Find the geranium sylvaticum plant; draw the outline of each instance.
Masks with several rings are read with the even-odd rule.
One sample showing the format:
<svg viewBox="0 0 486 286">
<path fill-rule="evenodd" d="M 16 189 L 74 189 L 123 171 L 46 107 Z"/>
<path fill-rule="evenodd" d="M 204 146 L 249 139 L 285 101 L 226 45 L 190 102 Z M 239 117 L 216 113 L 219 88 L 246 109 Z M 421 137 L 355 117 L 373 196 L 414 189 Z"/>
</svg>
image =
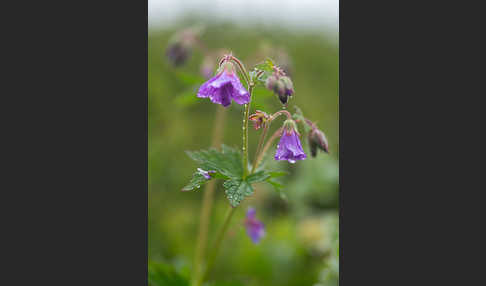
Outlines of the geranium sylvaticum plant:
<svg viewBox="0 0 486 286">
<path fill-rule="evenodd" d="M 308 157 L 301 144 L 301 139 L 306 133 L 311 157 L 316 157 L 318 149 L 328 153 L 328 143 L 323 131 L 318 129 L 317 125 L 303 115 L 302 111 L 297 108 L 295 113 L 291 114 L 287 109 L 290 100 L 296 93 L 291 79 L 272 59 L 266 59 L 249 71 L 241 61 L 230 53 L 222 57 L 216 64 L 217 68 L 215 72 L 205 71 L 209 79 L 200 86 L 195 96 L 202 99 L 206 99 L 225 108 L 229 108 L 233 104 L 243 105 L 242 142 L 241 148 L 236 149 L 223 144 L 220 149 L 212 148 L 205 150 L 186 152 L 190 157 L 199 164 L 188 184 L 181 189 L 185 191 L 195 191 L 200 190 L 201 186 L 214 179 L 222 179 L 226 197 L 230 205 L 228 213 L 217 237 L 212 251 L 205 264 L 205 271 L 195 279 L 194 285 L 199 286 L 206 278 L 214 263 L 221 243 L 234 213 L 243 200 L 254 193 L 254 183 L 267 182 L 280 191 L 283 186 L 274 179 L 287 173 L 268 170 L 262 162 L 267 153 L 273 153 L 273 159 L 293 164 Z M 251 111 L 251 106 L 253 90 L 259 84 L 275 94 L 275 99 L 281 101 L 282 109 L 273 112 L 260 110 Z M 258 244 L 265 236 L 265 226 L 257 217 L 257 211 L 253 208 L 248 208 L 244 222 L 242 222 L 251 241 Z M 249 162 L 248 147 L 248 121 L 252 121 L 254 129 L 261 133 L 255 153 L 253 162 Z M 267 141 L 266 136 L 271 124 L 275 125 L 279 116 L 284 116 L 284 120 L 280 121 L 281 125 Z M 206 61 L 205 66 L 211 66 Z M 299 131 L 299 124 L 303 129 Z"/>
</svg>

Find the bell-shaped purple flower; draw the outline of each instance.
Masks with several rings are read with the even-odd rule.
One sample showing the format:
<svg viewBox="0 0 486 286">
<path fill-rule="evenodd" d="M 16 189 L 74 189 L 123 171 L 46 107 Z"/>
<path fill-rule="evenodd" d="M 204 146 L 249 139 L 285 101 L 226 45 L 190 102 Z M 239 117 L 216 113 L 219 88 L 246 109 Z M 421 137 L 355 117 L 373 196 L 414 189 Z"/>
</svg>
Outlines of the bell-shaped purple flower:
<svg viewBox="0 0 486 286">
<path fill-rule="evenodd" d="M 291 163 L 295 163 L 297 159 L 298 160 L 303 160 L 307 157 L 303 150 L 298 134 L 293 126 L 296 124 L 292 121 L 288 121 L 291 123 L 284 124 L 284 129 L 279 143 L 277 149 L 275 156 L 275 160 L 287 160 Z M 290 126 L 290 128 L 285 128 L 285 125 Z"/>
<path fill-rule="evenodd" d="M 265 234 L 264 224 L 258 220 L 257 220 L 255 216 L 256 212 L 254 208 L 249 208 L 246 215 L 245 223 L 245 227 L 248 235 L 255 244 L 259 242 L 261 238 L 263 238 Z"/>
<path fill-rule="evenodd" d="M 222 69 L 217 75 L 210 79 L 201 86 L 196 97 L 205 98 L 209 97 L 212 102 L 223 105 L 225 107 L 229 106 L 232 100 L 241 105 L 249 103 L 250 97 L 248 92 L 241 83 L 234 69 L 233 65 L 229 62 L 225 62 L 222 67 Z"/>
</svg>

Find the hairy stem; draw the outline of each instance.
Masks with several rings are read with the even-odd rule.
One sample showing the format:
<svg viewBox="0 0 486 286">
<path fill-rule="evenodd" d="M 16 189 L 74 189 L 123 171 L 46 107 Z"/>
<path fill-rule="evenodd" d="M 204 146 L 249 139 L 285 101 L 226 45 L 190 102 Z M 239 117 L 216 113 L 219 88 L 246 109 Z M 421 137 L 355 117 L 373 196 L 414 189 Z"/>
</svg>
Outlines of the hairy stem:
<svg viewBox="0 0 486 286">
<path fill-rule="evenodd" d="M 274 120 L 279 116 L 283 114 L 285 114 L 287 117 L 287 119 L 292 119 L 292 115 L 286 110 L 281 110 L 275 113 L 269 118 L 269 122 L 273 121 Z"/>
<path fill-rule="evenodd" d="M 267 123 L 269 124 L 265 124 L 265 125 L 260 138 L 259 141 L 257 149 L 255 153 L 254 162 L 253 160 L 252 169 L 250 173 L 251 174 L 253 174 L 256 169 L 257 164 L 256 166 L 257 159 L 259 155 L 261 150 L 267 133 L 270 126 L 270 122 Z"/>
<path fill-rule="evenodd" d="M 255 170 L 256 168 L 263 158 L 263 157 L 275 139 L 279 137 L 281 135 L 283 128 L 283 127 L 278 128 L 275 132 L 270 138 L 265 145 L 265 146 L 262 151 L 257 158 L 255 163 L 254 165 Z"/>
<path fill-rule="evenodd" d="M 212 180 L 207 183 L 204 192 L 201 211 L 200 215 L 199 230 L 194 259 L 194 271 L 192 283 L 193 286 L 199 286 L 201 272 L 202 262 L 206 248 L 209 223 L 210 216 L 214 198 L 214 193 L 216 180 Z M 219 148 L 222 142 L 222 138 L 226 113 L 226 109 L 224 107 L 218 106 L 216 112 L 212 137 L 212 147 Z"/>
<path fill-rule="evenodd" d="M 250 100 L 245 106 L 243 122 L 243 142 L 242 146 L 243 156 L 243 179 L 245 179 L 248 174 L 248 121 L 249 113 L 251 102 L 252 93 L 254 86 L 254 84 L 249 77 L 248 73 L 244 66 L 236 57 L 230 56 L 232 61 L 236 63 L 244 77 L 248 85 L 249 96 Z M 221 243 L 228 228 L 232 217 L 236 209 L 230 206 L 230 210 L 229 210 L 225 220 L 222 228 L 217 237 L 211 256 L 209 257 L 207 267 L 203 274 L 200 278 L 196 278 L 195 286 L 199 286 L 205 280 L 207 276 L 210 272 L 212 268 L 220 248 Z M 220 64 L 225 61 L 224 57 Z"/>
<path fill-rule="evenodd" d="M 245 105 L 245 108 L 243 120 L 243 128 L 242 126 L 243 132 L 243 143 L 242 147 L 243 157 L 243 169 L 244 173 L 243 175 L 243 179 L 247 177 L 248 173 L 248 130 L 249 112 L 252 98 L 252 94 L 253 88 L 254 87 L 253 83 L 250 83 L 249 90 L 249 95 L 250 99 L 249 103 Z"/>
<path fill-rule="evenodd" d="M 281 129 L 281 128 L 276 131 L 270 139 L 265 146 L 264 150 L 260 150 L 263 144 L 266 135 L 268 130 L 270 127 L 271 122 L 281 115 L 286 115 L 288 120 L 292 118 L 292 116 L 288 111 L 284 110 L 280 110 L 272 115 L 267 121 L 262 134 L 260 138 L 260 140 L 255 156 L 254 162 L 250 174 L 252 174 L 256 169 L 261 160 L 263 155 L 267 150 L 278 135 L 280 135 Z"/>
<path fill-rule="evenodd" d="M 208 260 L 208 266 L 206 270 L 197 285 L 199 285 L 206 279 L 210 272 L 213 266 L 221 245 L 221 243 L 228 228 L 230 224 L 231 219 L 236 209 L 236 207 L 234 208 L 230 206 L 230 209 L 229 209 L 224 222 L 223 226 L 220 231 L 215 242 L 212 253 Z"/>
<path fill-rule="evenodd" d="M 236 63 L 239 68 L 241 72 L 244 76 L 249 88 L 251 88 L 251 87 L 253 84 L 250 79 L 247 71 L 243 63 L 236 58 L 237 57 L 231 56 L 231 60 Z"/>
</svg>

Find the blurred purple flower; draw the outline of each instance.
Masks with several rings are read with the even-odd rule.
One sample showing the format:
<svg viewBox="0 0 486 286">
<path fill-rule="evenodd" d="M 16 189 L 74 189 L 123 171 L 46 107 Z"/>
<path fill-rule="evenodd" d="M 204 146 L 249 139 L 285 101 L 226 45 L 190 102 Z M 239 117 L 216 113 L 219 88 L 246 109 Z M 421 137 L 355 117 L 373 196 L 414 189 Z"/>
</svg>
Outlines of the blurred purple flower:
<svg viewBox="0 0 486 286">
<path fill-rule="evenodd" d="M 206 171 L 200 168 L 197 168 L 197 170 L 199 173 L 200 174 L 205 177 L 205 178 L 209 180 L 210 178 L 211 180 L 211 176 L 208 174 L 213 173 L 217 172 L 213 170 Z"/>
<path fill-rule="evenodd" d="M 246 215 L 245 224 L 248 236 L 250 237 L 253 243 L 257 244 L 260 240 L 265 234 L 265 231 L 263 223 L 258 220 L 257 220 L 255 216 L 256 212 L 254 208 L 249 208 Z"/>
<path fill-rule="evenodd" d="M 249 103 L 250 99 L 248 91 L 244 88 L 235 72 L 232 63 L 226 62 L 223 67 L 221 72 L 203 84 L 198 91 L 197 97 L 201 98 L 205 98 L 209 97 L 212 102 L 223 105 L 225 107 L 230 105 L 232 99 L 240 105 Z"/>
<path fill-rule="evenodd" d="M 307 157 L 303 150 L 302 146 L 297 133 L 294 129 L 289 130 L 286 128 L 284 128 L 279 144 L 277 146 L 277 150 L 275 156 L 275 160 L 287 160 L 291 163 L 295 163 L 297 159 L 298 160 L 303 160 Z"/>
<path fill-rule="evenodd" d="M 206 79 L 210 79 L 213 76 L 215 68 L 215 59 L 212 58 L 214 57 L 206 56 L 203 61 L 200 67 L 200 72 Z"/>
</svg>

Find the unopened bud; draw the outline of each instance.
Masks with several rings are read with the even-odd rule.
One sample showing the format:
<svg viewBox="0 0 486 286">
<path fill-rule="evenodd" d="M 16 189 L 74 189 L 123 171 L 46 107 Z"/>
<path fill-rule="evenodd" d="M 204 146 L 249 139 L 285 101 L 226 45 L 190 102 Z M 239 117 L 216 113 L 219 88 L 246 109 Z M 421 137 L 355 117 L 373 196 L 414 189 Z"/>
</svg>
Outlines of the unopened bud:
<svg viewBox="0 0 486 286">
<path fill-rule="evenodd" d="M 285 95 L 292 96 L 294 92 L 294 89 L 293 84 L 289 77 L 285 76 L 284 76 L 280 78 L 281 82 L 283 82 L 285 90 Z"/>
<path fill-rule="evenodd" d="M 329 153 L 328 148 L 328 143 L 326 138 L 323 132 L 316 128 L 314 128 L 309 132 L 308 137 L 308 141 L 310 148 L 312 157 L 316 157 L 318 148 L 327 153 Z"/>
<path fill-rule="evenodd" d="M 282 72 L 280 70 L 267 78 L 266 83 L 266 88 L 274 92 L 278 97 L 282 104 L 287 104 L 288 100 L 288 97 L 293 95 L 294 91 L 293 84 L 289 77 L 279 74 Z"/>
<path fill-rule="evenodd" d="M 187 47 L 181 42 L 176 42 L 169 44 L 166 51 L 166 56 L 169 61 L 173 66 L 177 67 L 182 65 L 186 62 L 190 55 L 190 49 Z"/>
<path fill-rule="evenodd" d="M 166 51 L 166 55 L 169 61 L 172 65 L 177 67 L 183 65 L 187 61 L 191 54 L 192 49 L 198 38 L 200 33 L 200 29 L 194 28 L 187 28 L 176 33 L 170 40 Z"/>
</svg>

